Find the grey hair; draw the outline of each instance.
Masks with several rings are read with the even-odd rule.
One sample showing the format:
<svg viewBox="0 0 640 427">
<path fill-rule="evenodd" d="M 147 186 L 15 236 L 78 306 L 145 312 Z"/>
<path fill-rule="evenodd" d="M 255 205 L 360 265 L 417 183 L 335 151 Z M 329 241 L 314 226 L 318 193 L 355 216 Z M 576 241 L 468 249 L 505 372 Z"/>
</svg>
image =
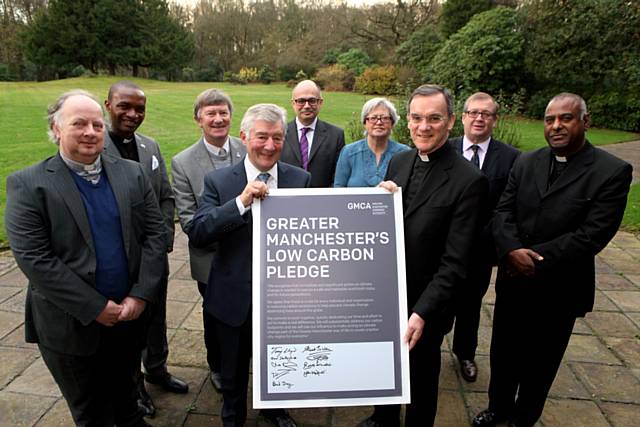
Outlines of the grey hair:
<svg viewBox="0 0 640 427">
<path fill-rule="evenodd" d="M 547 110 L 550 104 L 557 101 L 564 99 L 570 99 L 578 103 L 580 116 L 581 121 L 588 112 L 586 103 L 584 99 L 580 96 L 576 94 L 565 92 L 556 95 L 551 99 L 547 105 Z"/>
<path fill-rule="evenodd" d="M 413 99 L 418 96 L 431 96 L 439 94 L 442 94 L 446 100 L 448 117 L 451 117 L 454 113 L 454 101 L 452 96 L 448 89 L 438 85 L 426 84 L 420 86 L 413 91 L 408 100 L 406 105 L 408 114 L 410 111 L 410 105 Z"/>
<path fill-rule="evenodd" d="M 206 90 L 199 94 L 195 101 L 194 106 L 194 119 L 199 120 L 200 109 L 207 106 L 218 105 L 226 104 L 229 110 L 230 115 L 234 114 L 233 113 L 233 104 L 229 96 L 224 92 L 218 89 L 212 88 Z"/>
<path fill-rule="evenodd" d="M 75 89 L 64 93 L 58 97 L 54 103 L 49 106 L 47 111 L 48 129 L 47 133 L 50 141 L 59 146 L 59 140 L 53 131 L 54 125 L 62 126 L 62 120 L 61 111 L 65 103 L 70 97 L 77 96 L 83 96 L 95 101 L 100 108 L 103 118 L 104 116 L 104 110 L 102 105 L 96 96 L 87 91 L 79 89 Z"/>
<path fill-rule="evenodd" d="M 274 104 L 262 103 L 264 104 L 257 104 L 252 106 L 245 112 L 240 125 L 240 130 L 248 137 L 250 136 L 250 132 L 254 125 L 255 121 L 262 120 L 271 123 L 281 123 L 283 132 L 283 136 L 286 132 L 287 126 L 286 127 L 287 117 L 286 110 Z"/>
<path fill-rule="evenodd" d="M 364 123 L 366 118 L 370 112 L 381 106 L 387 109 L 392 119 L 392 125 L 396 124 L 398 120 L 398 115 L 395 107 L 393 103 L 387 99 L 382 97 L 377 97 L 371 99 L 364 104 L 362 108 L 361 117 L 361 123 Z"/>
<path fill-rule="evenodd" d="M 476 92 L 467 98 L 464 104 L 463 109 L 464 113 L 468 110 L 468 106 L 470 102 L 475 101 L 486 101 L 491 100 L 494 105 L 494 109 L 493 113 L 497 114 L 499 109 L 499 105 L 497 101 L 490 95 L 486 93 L 482 92 Z"/>
</svg>

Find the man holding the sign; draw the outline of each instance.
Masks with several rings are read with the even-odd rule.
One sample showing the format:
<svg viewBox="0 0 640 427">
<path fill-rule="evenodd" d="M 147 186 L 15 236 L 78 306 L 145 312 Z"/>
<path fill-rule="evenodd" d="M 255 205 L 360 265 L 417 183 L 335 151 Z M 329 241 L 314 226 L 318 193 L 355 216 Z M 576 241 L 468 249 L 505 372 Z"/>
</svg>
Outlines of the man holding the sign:
<svg viewBox="0 0 640 427">
<path fill-rule="evenodd" d="M 193 224 L 188 233 L 190 241 L 195 247 L 205 247 L 214 242 L 218 243 L 204 297 L 204 310 L 215 318 L 215 329 L 221 348 L 221 368 L 223 403 L 221 415 L 224 427 L 241 426 L 246 422 L 249 363 L 251 357 L 252 251 L 251 207 L 254 198 L 264 198 L 272 188 L 301 188 L 310 186 L 310 174 L 302 169 L 279 162 L 286 131 L 286 111 L 273 104 L 258 104 L 249 108 L 243 117 L 240 127 L 240 136 L 247 150 L 244 161 L 231 167 L 212 171 L 205 176 L 205 186 L 200 205 L 193 219 Z M 278 427 L 296 427 L 296 422 L 282 409 L 261 410 L 261 415 Z"/>
<path fill-rule="evenodd" d="M 446 143 L 449 133 L 455 122 L 452 97 L 446 88 L 425 84 L 413 92 L 408 102 L 408 126 L 416 149 L 397 154 L 390 162 L 385 181 L 379 185 L 391 191 L 403 187 L 406 267 L 408 306 L 412 312 L 404 338 L 408 343 L 410 350 L 411 404 L 407 405 L 405 426 L 432 426 L 436 416 L 440 362 L 440 347 L 445 334 L 452 328 L 456 294 L 465 277 L 473 241 L 478 229 L 478 219 L 488 191 L 488 182 L 478 169 L 459 155 Z M 358 427 L 399 426 L 400 405 L 376 406 L 373 415 L 360 423 Z"/>
</svg>

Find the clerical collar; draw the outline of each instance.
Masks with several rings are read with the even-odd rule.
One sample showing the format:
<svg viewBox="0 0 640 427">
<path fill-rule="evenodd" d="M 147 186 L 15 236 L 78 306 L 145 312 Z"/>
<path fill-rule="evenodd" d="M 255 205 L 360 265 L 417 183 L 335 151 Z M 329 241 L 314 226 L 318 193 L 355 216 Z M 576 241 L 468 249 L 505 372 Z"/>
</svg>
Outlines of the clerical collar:
<svg viewBox="0 0 640 427">
<path fill-rule="evenodd" d="M 99 155 L 94 162 L 90 164 L 86 164 L 75 161 L 67 157 L 60 151 L 60 155 L 65 164 L 75 173 L 84 179 L 94 184 L 98 183 L 100 179 L 100 175 L 102 171 L 101 157 Z"/>
<path fill-rule="evenodd" d="M 109 130 L 109 134 L 111 138 L 114 142 L 119 142 L 124 144 L 128 144 L 134 141 L 135 139 L 135 133 L 131 138 L 127 139 L 122 137 L 114 133 L 113 131 Z"/>
<path fill-rule="evenodd" d="M 447 148 L 449 144 L 445 143 L 430 153 L 426 154 L 421 154 L 418 150 L 418 157 L 424 162 L 428 162 L 437 160 Z"/>
<path fill-rule="evenodd" d="M 562 163 L 565 163 L 569 160 L 567 159 L 569 158 L 565 157 L 554 155 L 555 160 Z"/>
</svg>

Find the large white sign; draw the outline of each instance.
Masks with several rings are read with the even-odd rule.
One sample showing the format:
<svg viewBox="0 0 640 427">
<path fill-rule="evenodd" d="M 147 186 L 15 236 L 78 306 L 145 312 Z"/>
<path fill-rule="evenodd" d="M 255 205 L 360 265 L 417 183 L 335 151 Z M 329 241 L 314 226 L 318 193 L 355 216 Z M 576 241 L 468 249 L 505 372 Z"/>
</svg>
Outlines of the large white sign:
<svg viewBox="0 0 640 427">
<path fill-rule="evenodd" d="M 271 189 L 269 195 L 252 206 L 253 224 L 253 401 L 255 408 L 342 406 L 409 403 L 409 368 L 408 345 L 401 341 L 407 322 L 402 203 L 400 191 L 392 194 L 381 188 L 344 188 L 340 189 Z"/>
</svg>

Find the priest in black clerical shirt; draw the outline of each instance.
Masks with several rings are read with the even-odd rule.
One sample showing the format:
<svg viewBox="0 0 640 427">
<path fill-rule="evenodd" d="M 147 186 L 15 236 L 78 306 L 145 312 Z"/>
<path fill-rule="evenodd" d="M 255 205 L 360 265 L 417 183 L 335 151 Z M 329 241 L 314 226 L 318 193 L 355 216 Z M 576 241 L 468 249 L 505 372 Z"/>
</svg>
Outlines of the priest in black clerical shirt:
<svg viewBox="0 0 640 427">
<path fill-rule="evenodd" d="M 105 152 L 111 156 L 120 157 L 140 163 L 149 177 L 165 223 L 166 252 L 172 252 L 174 233 L 174 198 L 163 159 L 158 144 L 153 139 L 136 132 L 144 120 L 146 111 L 146 96 L 139 86 L 131 82 L 121 81 L 111 86 L 105 106 L 110 118 L 109 130 L 105 135 Z M 145 371 L 145 378 L 149 383 L 159 384 L 168 391 L 179 393 L 186 393 L 189 387 L 185 382 L 169 374 L 167 370 L 168 346 L 166 335 L 166 296 L 169 270 L 168 259 L 165 259 L 165 269 L 158 302 L 149 308 L 148 332 L 144 349 L 142 353 L 142 361 Z M 152 416 L 155 412 L 155 407 L 145 388 L 141 372 L 138 379 L 140 397 L 139 401 L 140 407 L 147 415 Z"/>
<path fill-rule="evenodd" d="M 533 426 L 539 418 L 570 338 L 576 318 L 582 317 L 593 308 L 595 288 L 595 255 L 605 247 L 617 231 L 624 212 L 632 174 L 632 166 L 610 154 L 591 145 L 584 136 L 591 122 L 585 102 L 579 95 L 562 93 L 552 98 L 545 111 L 544 134 L 549 146 L 521 155 L 515 163 L 493 219 L 493 233 L 499 260 L 490 358 L 491 374 L 489 389 L 489 407 L 474 418 L 473 426 L 492 426 L 499 422 L 508 421 L 510 426 Z"/>
<path fill-rule="evenodd" d="M 411 136 L 416 149 L 396 154 L 390 161 L 385 181 L 379 185 L 393 192 L 400 186 L 403 192 L 404 226 L 408 306 L 411 313 L 404 339 L 410 347 L 411 402 L 406 409 L 405 423 L 407 427 L 433 425 L 436 415 L 440 366 L 440 347 L 445 334 L 452 328 L 456 297 L 464 280 L 472 246 L 488 189 L 487 179 L 473 164 L 457 154 L 446 141 L 455 121 L 452 98 L 448 90 L 435 85 L 423 85 L 413 92 L 408 103 L 408 120 Z M 358 427 L 395 427 L 399 425 L 400 405 L 381 405 L 375 407 L 374 414 L 360 423 Z"/>
</svg>

